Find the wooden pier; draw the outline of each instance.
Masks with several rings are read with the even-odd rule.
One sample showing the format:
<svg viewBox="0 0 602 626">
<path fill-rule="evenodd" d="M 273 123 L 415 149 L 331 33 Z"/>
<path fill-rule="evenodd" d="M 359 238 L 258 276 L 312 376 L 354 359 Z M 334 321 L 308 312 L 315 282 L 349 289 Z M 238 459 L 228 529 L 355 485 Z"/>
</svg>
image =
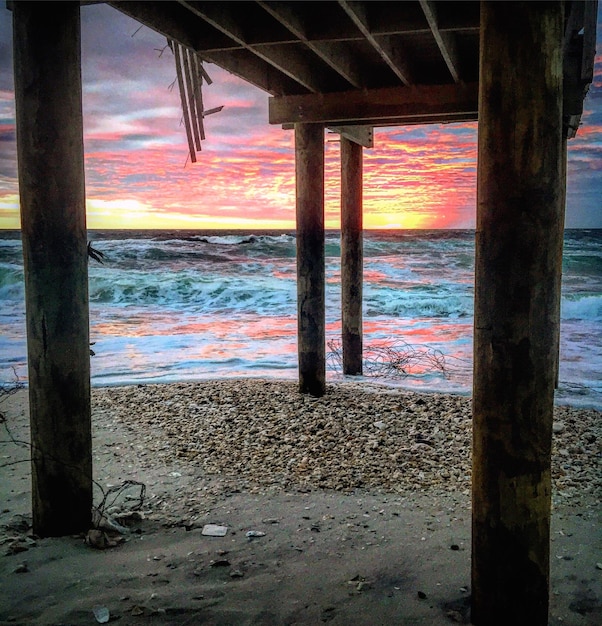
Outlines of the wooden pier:
<svg viewBox="0 0 602 626">
<path fill-rule="evenodd" d="M 339 2 L 108 2 L 181 47 L 184 72 L 201 61 L 216 64 L 269 93 L 269 122 L 295 131 L 297 191 L 299 391 L 321 397 L 325 392 L 324 131 L 330 128 L 341 134 L 343 339 L 345 374 L 362 373 L 362 146 L 371 146 L 373 127 L 479 121 L 478 191 L 475 296 L 472 594 L 472 621 L 479 626 L 543 626 L 548 624 L 551 424 L 558 359 L 562 238 L 566 181 L 566 143 L 578 130 L 585 95 L 593 77 L 597 1 L 503 2 L 483 1 Z M 26 286 L 29 377 L 31 409 L 34 532 L 40 536 L 69 534 L 89 528 L 92 480 L 86 236 L 79 38 L 79 2 L 14 2 L 9 3 L 13 12 L 19 177 Z M 202 126 L 188 130 L 189 138 L 199 139 Z M 201 146 L 191 140 L 191 156 Z"/>
</svg>

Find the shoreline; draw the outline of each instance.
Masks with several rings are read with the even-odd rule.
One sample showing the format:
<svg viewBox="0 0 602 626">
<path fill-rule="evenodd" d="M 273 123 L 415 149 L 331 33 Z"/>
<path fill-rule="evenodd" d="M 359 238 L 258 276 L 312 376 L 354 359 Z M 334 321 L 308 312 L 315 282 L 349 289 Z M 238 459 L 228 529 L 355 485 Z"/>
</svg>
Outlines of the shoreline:
<svg viewBox="0 0 602 626">
<path fill-rule="evenodd" d="M 139 379 L 126 382 L 104 382 L 91 380 L 91 390 L 97 390 L 132 387 L 164 385 L 219 383 L 230 381 L 269 381 L 277 383 L 296 384 L 298 380 L 297 376 L 271 375 L 264 373 L 228 376 L 221 374 L 213 376 L 185 377 L 176 380 L 150 379 Z M 375 376 L 345 377 L 338 375 L 331 377 L 327 375 L 326 386 L 353 385 L 395 390 L 405 393 L 414 394 L 457 396 L 470 399 L 472 395 L 472 389 L 443 389 L 427 386 L 421 387 L 405 383 L 403 379 L 395 379 Z M 602 399 L 598 401 L 576 394 L 559 398 L 559 390 L 555 390 L 554 407 L 565 407 L 578 410 L 592 410 L 602 413 Z M 573 383 L 566 383 L 564 388 L 561 380 L 560 393 L 565 388 L 578 389 L 589 389 Z M 13 388 L 15 383 L 5 382 L 0 384 L 0 390 Z M 16 387 L 28 390 L 28 382 L 17 382 Z"/>
<path fill-rule="evenodd" d="M 84 626 L 95 622 L 91 609 L 102 605 L 124 626 L 139 624 L 319 624 L 371 626 L 375 623 L 440 626 L 468 622 L 470 569 L 470 400 L 466 397 L 403 391 L 370 383 L 329 383 L 327 396 L 317 399 L 297 393 L 297 383 L 260 379 L 223 380 L 92 389 L 95 504 L 111 487 L 116 489 L 104 512 L 116 519 L 126 518 L 141 500 L 137 482 L 145 485 L 145 496 L 134 523 L 114 549 L 94 550 L 79 537 L 44 539 L 33 538 L 26 524 L 31 510 L 29 451 L 0 439 L 0 545 L 0 574 L 5 592 L 0 601 L 0 623 Z M 601 551 L 599 446 L 602 422 L 598 411 L 555 407 L 550 624 L 589 626 L 602 620 L 601 572 L 596 565 Z M 15 439 L 28 439 L 27 393 L 24 389 L 1 400 L 0 409 Z M 202 536 L 204 524 L 226 525 L 226 537 Z M 254 539 L 245 537 L 250 530 L 266 533 Z"/>
<path fill-rule="evenodd" d="M 241 482 L 254 488 L 287 489 L 377 489 L 394 492 L 440 488 L 448 492 L 470 493 L 472 426 L 470 394 L 413 390 L 371 380 L 328 381 L 326 395 L 321 398 L 300 394 L 295 379 L 259 378 L 211 378 L 187 382 L 92 386 L 92 430 L 102 423 L 126 428 L 140 453 L 137 460 L 144 466 L 151 452 L 164 463 L 183 462 L 202 471 L 219 482 Z M 595 492 L 602 497 L 602 470 L 598 456 L 602 432 L 602 413 L 599 409 L 555 404 L 552 461 L 554 498 L 572 498 L 580 485 L 585 485 L 585 493 Z M 24 418 L 28 390 L 24 386 L 13 395 L 0 396 L 0 405 L 16 405 Z M 28 427 L 26 419 L 22 429 L 24 437 Z"/>
</svg>

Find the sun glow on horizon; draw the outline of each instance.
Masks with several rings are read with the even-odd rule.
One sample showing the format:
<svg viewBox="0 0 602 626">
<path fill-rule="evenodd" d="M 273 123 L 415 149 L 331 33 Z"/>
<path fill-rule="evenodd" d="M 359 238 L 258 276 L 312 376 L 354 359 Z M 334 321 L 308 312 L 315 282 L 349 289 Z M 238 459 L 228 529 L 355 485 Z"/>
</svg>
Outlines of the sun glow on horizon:
<svg viewBox="0 0 602 626">
<path fill-rule="evenodd" d="M 211 213 L 184 211 L 175 206 L 164 209 L 155 208 L 152 204 L 133 198 L 87 198 L 86 203 L 86 220 L 88 229 L 103 230 L 154 229 L 159 230 L 182 229 L 233 230 L 296 230 L 294 211 L 290 211 L 291 217 L 246 217 L 226 211 L 221 216 L 219 210 L 213 210 Z M 368 211 L 364 210 L 363 225 L 365 230 L 408 229 L 434 229 L 446 226 L 445 215 L 434 215 L 429 210 L 422 213 L 415 211 Z M 13 194 L 0 197 L 0 230 L 20 230 L 20 220 L 19 197 Z M 325 229 L 340 230 L 340 216 L 337 211 L 326 212 L 325 221 Z M 444 226 L 437 226 L 438 221 Z"/>
</svg>

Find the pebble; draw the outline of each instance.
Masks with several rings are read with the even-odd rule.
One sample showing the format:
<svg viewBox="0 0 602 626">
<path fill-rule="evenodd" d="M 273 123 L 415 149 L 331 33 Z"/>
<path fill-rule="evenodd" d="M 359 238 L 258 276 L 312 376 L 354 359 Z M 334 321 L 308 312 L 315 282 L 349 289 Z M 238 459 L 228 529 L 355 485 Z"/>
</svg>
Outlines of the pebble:
<svg viewBox="0 0 602 626">
<path fill-rule="evenodd" d="M 98 623 L 105 623 L 109 622 L 110 618 L 110 612 L 106 607 L 102 607 L 98 606 L 99 607 L 94 607 L 93 612 L 95 618 Z"/>
<path fill-rule="evenodd" d="M 24 552 L 30 549 L 28 543 L 21 539 L 16 539 L 10 543 L 6 552 L 6 555 L 12 555 Z"/>
<path fill-rule="evenodd" d="M 251 530 L 246 532 L 246 537 L 250 539 L 256 538 L 263 537 L 267 534 L 266 533 L 262 531 Z"/>
</svg>

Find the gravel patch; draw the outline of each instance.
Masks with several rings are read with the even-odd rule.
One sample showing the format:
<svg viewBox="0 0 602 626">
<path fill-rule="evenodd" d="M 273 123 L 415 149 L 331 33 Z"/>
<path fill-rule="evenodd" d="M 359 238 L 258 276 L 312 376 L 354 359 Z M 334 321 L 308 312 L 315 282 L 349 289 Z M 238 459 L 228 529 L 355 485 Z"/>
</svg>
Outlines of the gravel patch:
<svg viewBox="0 0 602 626">
<path fill-rule="evenodd" d="M 132 439 L 141 467 L 178 464 L 212 481 L 216 490 L 254 491 L 331 489 L 346 492 L 360 488 L 395 493 L 433 490 L 470 494 L 472 421 L 470 397 L 454 395 L 415 393 L 368 383 L 341 383 L 328 385 L 326 395 L 318 399 L 299 393 L 297 382 L 257 380 L 223 380 L 94 389 L 93 393 L 93 416 L 99 420 L 116 420 L 133 433 Z M 602 476 L 600 465 L 601 420 L 599 411 L 560 406 L 554 408 L 553 471 L 554 500 L 579 505 L 582 497 L 601 496 Z"/>
</svg>

